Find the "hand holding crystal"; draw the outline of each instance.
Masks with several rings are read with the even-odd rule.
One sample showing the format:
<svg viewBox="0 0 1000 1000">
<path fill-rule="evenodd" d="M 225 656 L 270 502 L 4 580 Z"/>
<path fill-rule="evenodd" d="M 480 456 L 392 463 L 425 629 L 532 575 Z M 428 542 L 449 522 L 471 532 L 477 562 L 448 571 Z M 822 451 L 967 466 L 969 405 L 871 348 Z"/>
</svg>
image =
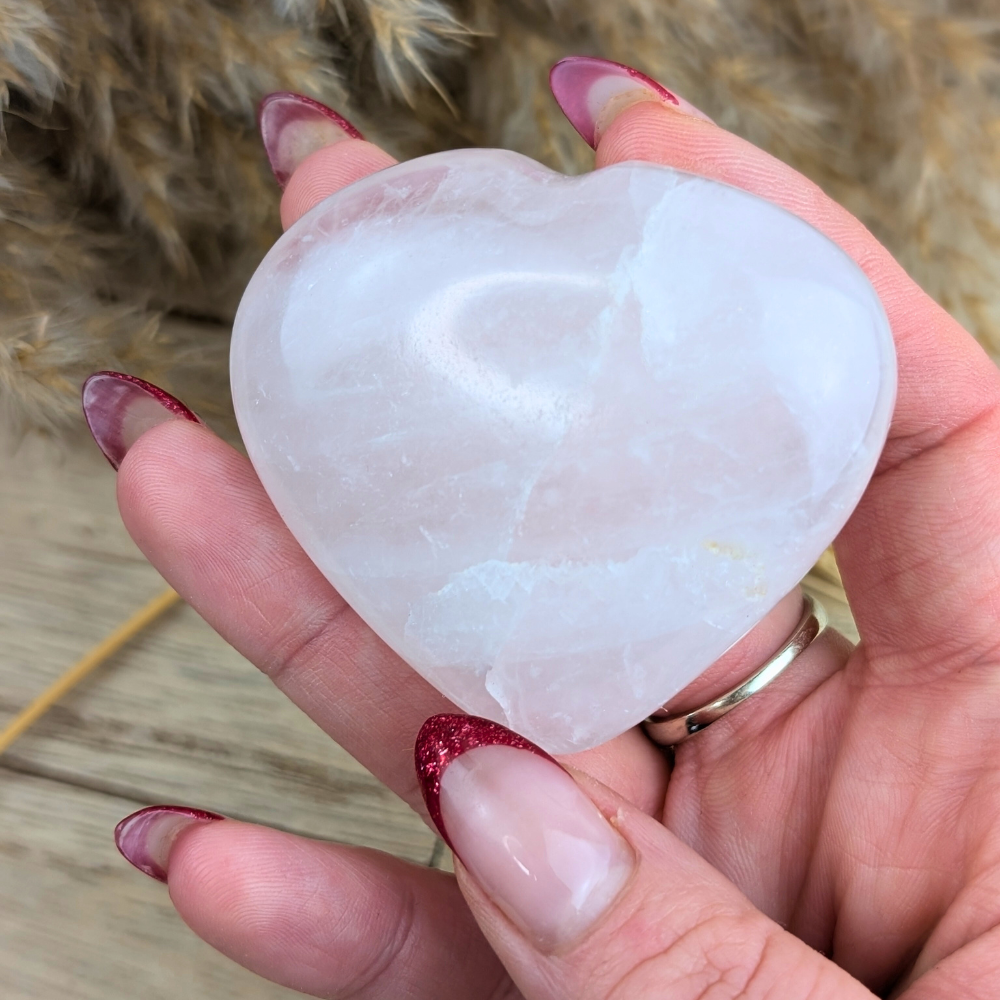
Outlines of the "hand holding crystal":
<svg viewBox="0 0 1000 1000">
<path fill-rule="evenodd" d="M 367 851 L 305 841 L 277 831 L 192 815 L 159 838 L 151 821 L 144 841 L 185 920 L 211 944 L 275 981 L 322 996 L 556 1000 L 700 996 L 818 998 L 895 994 L 916 1000 L 995 995 L 1000 863 L 1000 705 L 993 695 L 998 647 L 1000 377 L 970 335 L 919 290 L 859 223 L 793 170 L 666 99 L 636 99 L 620 89 L 592 116 L 598 168 L 635 159 L 662 163 L 750 191 L 791 211 L 828 236 L 862 267 L 886 308 L 898 355 L 899 391 L 892 426 L 874 478 L 837 540 L 837 555 L 862 639 L 856 649 L 829 631 L 766 690 L 678 748 L 672 768 L 638 729 L 557 764 L 498 728 L 457 722 L 449 703 L 375 637 L 305 556 L 273 508 L 248 462 L 190 419 L 146 420 L 139 435 L 120 422 L 119 502 L 132 536 L 178 591 L 331 735 L 415 807 L 424 808 L 411 756 L 423 720 L 443 714 L 418 741 L 427 801 L 458 855 L 458 879 Z M 291 171 L 281 210 L 289 223 L 330 192 L 392 162 L 368 142 L 331 133 Z M 671 701 L 674 711 L 698 706 L 731 687 L 779 648 L 800 618 L 800 599 L 792 593 L 739 644 Z"/>
</svg>

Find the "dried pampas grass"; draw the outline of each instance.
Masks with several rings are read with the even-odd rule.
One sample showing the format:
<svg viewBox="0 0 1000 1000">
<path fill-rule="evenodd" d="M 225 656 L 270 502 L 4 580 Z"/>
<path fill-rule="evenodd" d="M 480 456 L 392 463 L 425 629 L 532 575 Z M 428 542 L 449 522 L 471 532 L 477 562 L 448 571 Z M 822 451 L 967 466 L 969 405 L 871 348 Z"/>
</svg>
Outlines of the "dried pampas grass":
<svg viewBox="0 0 1000 1000">
<path fill-rule="evenodd" d="M 995 177 L 1000 139 L 1000 10 L 989 0 L 426 0 L 0 0 L 0 100 L 3 106 L 0 169 L 0 402 L 7 427 L 56 427 L 76 418 L 78 384 L 92 369 L 121 368 L 164 384 L 205 414 L 226 412 L 225 329 L 249 273 L 278 232 L 276 191 L 256 136 L 254 110 L 262 95 L 281 88 L 300 91 L 332 104 L 399 157 L 467 144 L 506 145 L 568 172 L 588 169 L 593 156 L 563 119 L 546 89 L 550 63 L 570 52 L 597 54 L 635 65 L 680 92 L 719 122 L 796 166 L 865 221 L 924 287 L 1000 354 L 1000 200 Z"/>
</svg>

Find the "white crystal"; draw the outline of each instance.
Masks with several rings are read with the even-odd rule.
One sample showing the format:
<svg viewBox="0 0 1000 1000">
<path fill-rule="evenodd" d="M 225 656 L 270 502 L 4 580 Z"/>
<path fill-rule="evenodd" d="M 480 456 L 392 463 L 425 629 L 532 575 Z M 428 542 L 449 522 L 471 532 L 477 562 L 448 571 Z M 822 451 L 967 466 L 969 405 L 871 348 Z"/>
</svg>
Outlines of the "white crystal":
<svg viewBox="0 0 1000 1000">
<path fill-rule="evenodd" d="M 737 189 L 649 164 L 623 164 L 569 179 L 509 151 L 467 150 L 436 154 L 377 173 L 322 202 L 282 237 L 255 274 L 240 306 L 232 346 L 232 384 L 239 423 L 252 461 L 280 514 L 317 566 L 383 640 L 462 709 L 503 722 L 556 753 L 603 743 L 639 721 L 700 674 L 794 586 L 842 526 L 863 492 L 887 432 L 895 391 L 895 357 L 886 316 L 864 273 L 834 244 L 792 215 Z"/>
</svg>

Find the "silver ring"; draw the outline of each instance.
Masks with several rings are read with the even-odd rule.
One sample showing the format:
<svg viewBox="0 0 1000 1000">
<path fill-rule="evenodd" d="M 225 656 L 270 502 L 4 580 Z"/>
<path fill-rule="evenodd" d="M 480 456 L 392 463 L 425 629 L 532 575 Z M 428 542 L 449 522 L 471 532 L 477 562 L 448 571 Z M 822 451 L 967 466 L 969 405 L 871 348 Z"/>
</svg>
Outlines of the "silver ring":
<svg viewBox="0 0 1000 1000">
<path fill-rule="evenodd" d="M 811 595 L 805 594 L 803 613 L 793 633 L 777 653 L 744 681 L 708 704 L 683 714 L 669 714 L 662 709 L 648 717 L 642 724 L 647 736 L 659 746 L 674 746 L 685 741 L 725 715 L 779 677 L 796 658 L 824 632 L 828 622 L 826 611 Z"/>
</svg>

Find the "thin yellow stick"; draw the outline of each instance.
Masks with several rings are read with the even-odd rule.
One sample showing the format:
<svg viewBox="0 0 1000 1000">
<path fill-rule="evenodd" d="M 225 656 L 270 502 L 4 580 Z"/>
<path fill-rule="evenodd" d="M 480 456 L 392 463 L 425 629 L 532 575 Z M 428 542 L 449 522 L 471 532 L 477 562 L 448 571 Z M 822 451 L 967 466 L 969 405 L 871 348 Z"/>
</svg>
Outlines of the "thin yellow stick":
<svg viewBox="0 0 1000 1000">
<path fill-rule="evenodd" d="M 104 639 L 17 715 L 0 733 L 0 755 L 55 703 L 136 635 L 177 602 L 180 597 L 173 589 L 169 588 L 151 601 Z"/>
</svg>

